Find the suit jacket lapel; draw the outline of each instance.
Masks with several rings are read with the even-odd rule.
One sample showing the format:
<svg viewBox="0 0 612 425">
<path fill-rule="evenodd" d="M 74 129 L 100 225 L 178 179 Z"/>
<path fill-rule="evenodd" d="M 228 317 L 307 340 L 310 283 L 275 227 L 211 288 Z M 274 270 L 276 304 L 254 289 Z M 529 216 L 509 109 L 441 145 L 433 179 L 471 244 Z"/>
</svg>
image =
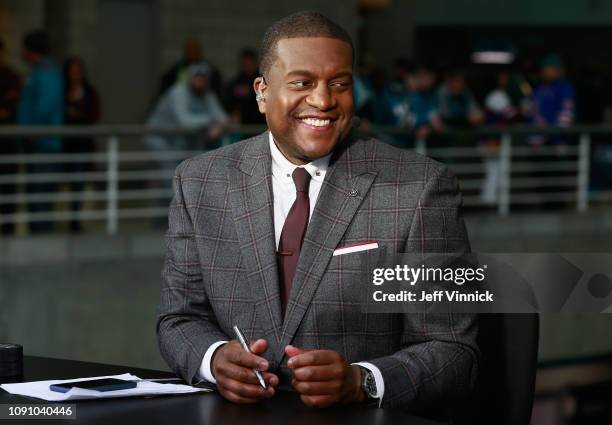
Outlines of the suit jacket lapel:
<svg viewBox="0 0 612 425">
<path fill-rule="evenodd" d="M 284 320 L 280 346 L 281 351 L 290 343 L 307 310 L 334 251 L 341 239 L 374 180 L 377 173 L 368 169 L 368 159 L 362 143 L 350 144 L 331 158 L 329 170 L 324 181 L 314 210 L 306 232 Z M 284 353 L 279 353 L 281 360 Z"/>
<path fill-rule="evenodd" d="M 241 250 L 243 263 L 246 269 L 248 279 L 253 288 L 252 294 L 255 302 L 258 324 L 264 328 L 264 335 L 256 336 L 266 338 L 270 344 L 269 353 L 274 354 L 279 352 L 282 319 L 273 217 L 273 196 L 271 176 L 271 157 L 268 141 L 268 131 L 251 140 L 246 146 L 236 167 L 229 167 L 228 172 L 231 207 Z"/>
</svg>

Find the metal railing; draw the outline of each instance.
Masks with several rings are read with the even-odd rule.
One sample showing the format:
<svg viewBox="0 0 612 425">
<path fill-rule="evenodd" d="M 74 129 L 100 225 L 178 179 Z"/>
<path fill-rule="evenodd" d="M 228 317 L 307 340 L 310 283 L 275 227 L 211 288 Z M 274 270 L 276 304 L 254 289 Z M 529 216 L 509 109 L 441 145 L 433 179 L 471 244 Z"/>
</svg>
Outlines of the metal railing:
<svg viewBox="0 0 612 425">
<path fill-rule="evenodd" d="M 155 129 L 137 125 L 122 126 L 0 127 L 0 143 L 19 140 L 23 148 L 30 140 L 46 136 L 60 136 L 65 144 L 87 137 L 95 139 L 98 146 L 97 152 L 73 153 L 28 153 L 0 154 L 0 165 L 16 164 L 20 167 L 17 172 L 0 174 L 0 184 L 17 186 L 16 193 L 5 194 L 0 185 L 0 206 L 11 204 L 19 206 L 18 210 L 9 214 L 0 214 L 0 223 L 27 223 L 39 221 L 104 220 L 107 234 L 116 234 L 121 220 L 165 218 L 172 191 L 168 184 L 172 176 L 172 169 L 162 167 L 159 162 L 174 163 L 208 149 L 202 131 Z M 586 211 L 595 203 L 612 200 L 612 195 L 606 190 L 593 191 L 591 184 L 593 136 L 599 145 L 605 145 L 606 138 L 612 138 L 612 127 L 584 127 L 543 129 L 525 126 L 503 128 L 483 128 L 477 130 L 447 133 L 429 142 L 412 140 L 409 131 L 395 128 L 371 128 L 368 133 L 415 150 L 446 163 L 459 178 L 465 206 L 469 208 L 495 208 L 500 215 L 508 215 L 514 207 L 528 208 L 545 203 L 557 203 L 559 208 L 572 208 L 580 212 Z M 161 152 L 145 150 L 142 140 L 148 135 L 157 135 L 171 139 L 176 136 L 191 137 L 192 149 L 172 149 Z M 28 211 L 25 204 L 93 201 L 98 206 L 77 211 Z M 87 183 L 86 189 L 43 192 L 27 191 L 28 184 L 51 183 L 57 184 Z M 265 130 L 260 126 L 242 126 L 228 129 L 225 144 Z M 96 164 L 93 170 L 65 171 L 58 164 L 85 164 Z M 59 168 L 52 172 L 28 172 L 33 164 L 56 164 Z M 535 135 L 544 135 L 555 140 L 550 143 L 535 145 L 529 141 Z M 483 190 L 488 183 L 489 199 L 484 199 Z"/>
<path fill-rule="evenodd" d="M 469 131 L 455 131 L 447 134 L 446 142 L 442 147 L 420 141 L 415 142 L 415 150 L 446 163 L 458 175 L 464 198 L 464 205 L 471 207 L 492 206 L 483 202 L 482 197 L 474 194 L 475 190 L 483 186 L 485 174 L 483 165 L 490 160 L 497 161 L 498 182 L 496 186 L 495 207 L 500 215 L 510 214 L 511 207 L 523 209 L 547 204 L 559 208 L 572 208 L 579 212 L 585 212 L 592 206 L 612 201 L 612 126 L 577 126 L 569 128 L 545 128 L 523 125 L 509 127 L 485 127 Z M 605 173 L 594 186 L 592 179 L 593 159 L 597 160 L 599 171 Z M 493 155 L 484 147 L 491 138 L 498 141 Z M 386 129 L 389 134 L 402 134 L 396 130 Z M 544 143 L 534 143 L 534 139 L 546 139 Z M 454 139 L 462 140 L 457 145 L 453 145 Z"/>
</svg>

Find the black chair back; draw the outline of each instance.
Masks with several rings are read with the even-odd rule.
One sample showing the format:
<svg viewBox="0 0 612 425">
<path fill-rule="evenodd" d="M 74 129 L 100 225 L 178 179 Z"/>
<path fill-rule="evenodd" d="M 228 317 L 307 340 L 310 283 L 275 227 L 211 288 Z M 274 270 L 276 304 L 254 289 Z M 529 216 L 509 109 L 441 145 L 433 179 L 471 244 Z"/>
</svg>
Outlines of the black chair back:
<svg viewBox="0 0 612 425">
<path fill-rule="evenodd" d="M 537 362 L 539 327 L 539 316 L 535 314 L 480 314 L 478 343 L 481 351 L 481 360 L 476 388 L 469 400 L 458 407 L 454 423 L 462 425 L 529 425 L 533 403 Z"/>
</svg>

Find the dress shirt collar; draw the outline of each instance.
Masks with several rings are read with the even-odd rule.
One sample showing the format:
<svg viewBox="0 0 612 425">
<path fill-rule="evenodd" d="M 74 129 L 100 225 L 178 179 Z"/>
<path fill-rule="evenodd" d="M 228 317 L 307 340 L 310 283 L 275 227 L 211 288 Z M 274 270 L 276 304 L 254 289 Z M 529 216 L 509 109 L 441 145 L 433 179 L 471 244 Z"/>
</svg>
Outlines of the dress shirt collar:
<svg viewBox="0 0 612 425">
<path fill-rule="evenodd" d="M 289 184 L 293 184 L 292 173 L 298 166 L 290 162 L 277 147 L 271 132 L 269 132 L 269 141 L 272 160 L 272 174 L 281 182 Z M 331 155 L 331 153 L 326 156 L 318 159 L 302 166 L 304 168 L 308 171 L 314 181 L 322 183 L 328 168 Z"/>
</svg>

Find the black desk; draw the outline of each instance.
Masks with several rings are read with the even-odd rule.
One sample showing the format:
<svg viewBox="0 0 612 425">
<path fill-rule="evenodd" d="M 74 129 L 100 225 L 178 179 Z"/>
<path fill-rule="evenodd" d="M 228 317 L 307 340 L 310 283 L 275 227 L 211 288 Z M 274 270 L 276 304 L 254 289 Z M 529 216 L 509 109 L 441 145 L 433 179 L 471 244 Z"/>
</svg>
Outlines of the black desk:
<svg viewBox="0 0 612 425">
<path fill-rule="evenodd" d="M 306 425 L 376 424 L 433 425 L 440 425 L 440 423 L 408 415 L 398 410 L 385 410 L 354 405 L 324 409 L 311 409 L 303 405 L 294 392 L 278 392 L 274 398 L 254 405 L 236 405 L 226 401 L 216 393 L 209 393 L 148 398 L 132 398 L 76 401 L 76 420 L 58 421 L 67 424 L 158 424 L 203 425 L 207 424 L 240 425 L 260 424 L 273 425 L 277 424 Z M 111 375 L 129 372 L 141 378 L 159 378 L 172 377 L 172 373 L 111 365 L 29 356 L 24 358 L 24 381 L 77 378 L 91 376 Z M 0 404 L 48 403 L 28 398 L 11 395 L 0 389 Z M 51 424 L 53 420 L 36 421 L 35 423 Z M 14 421 L 18 424 L 24 424 L 30 421 L 22 419 Z"/>
</svg>

